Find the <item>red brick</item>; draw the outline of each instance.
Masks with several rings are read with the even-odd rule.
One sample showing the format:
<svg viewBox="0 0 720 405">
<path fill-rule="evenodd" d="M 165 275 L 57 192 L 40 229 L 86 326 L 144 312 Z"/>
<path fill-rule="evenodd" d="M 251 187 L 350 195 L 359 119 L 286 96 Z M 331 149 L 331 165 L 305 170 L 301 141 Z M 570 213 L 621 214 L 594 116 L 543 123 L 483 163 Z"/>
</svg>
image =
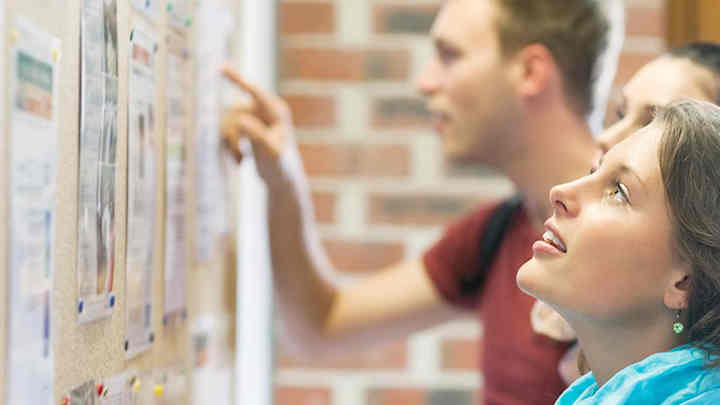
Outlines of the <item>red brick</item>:
<svg viewBox="0 0 720 405">
<path fill-rule="evenodd" d="M 339 240 L 325 240 L 324 245 L 329 257 L 335 268 L 341 271 L 356 272 L 364 272 L 375 271 L 397 263 L 403 259 L 405 253 L 404 244 L 397 242 L 359 242 Z"/>
<path fill-rule="evenodd" d="M 388 225 L 430 226 L 445 225 L 479 204 L 479 200 L 469 196 L 456 196 L 444 195 L 439 193 L 431 194 L 426 193 L 400 194 L 375 193 L 370 196 L 370 223 Z"/>
<path fill-rule="evenodd" d="M 321 48 L 285 48 L 283 52 L 283 60 L 281 64 L 283 77 L 288 78 L 324 81 L 332 80 L 341 81 L 387 80 L 408 80 L 410 70 L 410 53 L 406 50 L 345 50 Z"/>
<path fill-rule="evenodd" d="M 665 9 L 662 7 L 628 7 L 626 10 L 626 36 L 651 36 L 665 38 L 666 32 L 666 20 Z"/>
<path fill-rule="evenodd" d="M 337 198 L 335 194 L 330 192 L 322 192 L 316 191 L 312 193 L 312 198 L 315 214 L 316 221 L 324 224 L 336 222 L 335 206 L 336 208 Z"/>
<path fill-rule="evenodd" d="M 410 152 L 407 145 L 340 145 L 318 144 L 300 144 L 300 151 L 306 171 L 310 176 L 382 176 L 395 177 L 408 176 L 410 169 Z"/>
<path fill-rule="evenodd" d="M 333 4 L 329 3 L 301 2 L 303 3 L 281 3 L 279 11 L 279 26 L 282 34 L 320 34 L 331 33 L 335 30 L 334 17 L 334 9 Z"/>
<path fill-rule="evenodd" d="M 425 128 L 431 126 L 431 116 L 427 109 L 426 102 L 420 98 L 400 97 L 388 97 L 377 99 L 373 102 L 372 117 L 372 124 L 374 128 L 381 129 L 416 128 Z"/>
<path fill-rule="evenodd" d="M 424 390 L 415 388 L 384 388 L 382 389 L 370 389 L 367 393 L 366 405 L 426 405 L 426 400 L 427 394 Z"/>
<path fill-rule="evenodd" d="M 312 388 L 290 387 L 280 387 L 276 387 L 274 393 L 274 405 L 332 405 L 331 398 L 331 394 L 329 388 Z"/>
<path fill-rule="evenodd" d="M 402 34 L 428 34 L 435 18 L 440 9 L 440 5 L 376 5 L 373 11 L 374 32 L 379 33 Z"/>
<path fill-rule="evenodd" d="M 661 54 L 653 52 L 644 53 L 630 52 L 623 52 L 620 56 L 618 64 L 618 71 L 615 80 L 615 84 L 623 86 L 632 76 L 636 72 L 643 66 Z"/>
<path fill-rule="evenodd" d="M 283 97 L 290 107 L 293 117 L 294 124 L 299 128 L 306 127 L 328 127 L 336 124 L 336 105 L 333 96 L 313 96 L 315 95 L 286 94 Z"/>
<path fill-rule="evenodd" d="M 326 359 L 311 361 L 297 359 L 282 353 L 277 360 L 277 367 L 284 368 L 336 369 L 349 370 L 355 369 L 362 370 L 401 370 L 405 368 L 407 363 L 407 349 L 404 342 L 400 342 L 371 349 L 365 352 L 353 353 L 343 356 Z"/>
<path fill-rule="evenodd" d="M 449 339 L 442 342 L 441 350 L 442 356 L 442 369 L 458 370 L 473 371 L 477 370 L 480 363 L 482 354 L 480 342 L 476 339 Z"/>
</svg>

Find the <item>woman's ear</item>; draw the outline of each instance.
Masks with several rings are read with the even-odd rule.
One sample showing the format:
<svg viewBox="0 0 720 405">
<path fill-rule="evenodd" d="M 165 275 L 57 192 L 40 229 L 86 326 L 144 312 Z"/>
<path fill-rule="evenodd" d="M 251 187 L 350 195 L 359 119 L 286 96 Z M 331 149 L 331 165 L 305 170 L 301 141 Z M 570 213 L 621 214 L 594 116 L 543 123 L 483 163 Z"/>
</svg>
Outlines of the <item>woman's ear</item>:
<svg viewBox="0 0 720 405">
<path fill-rule="evenodd" d="M 685 269 L 681 270 L 673 271 L 669 284 L 665 292 L 664 298 L 664 302 L 667 307 L 673 309 L 684 309 L 688 307 L 691 281 L 691 275 Z"/>
</svg>

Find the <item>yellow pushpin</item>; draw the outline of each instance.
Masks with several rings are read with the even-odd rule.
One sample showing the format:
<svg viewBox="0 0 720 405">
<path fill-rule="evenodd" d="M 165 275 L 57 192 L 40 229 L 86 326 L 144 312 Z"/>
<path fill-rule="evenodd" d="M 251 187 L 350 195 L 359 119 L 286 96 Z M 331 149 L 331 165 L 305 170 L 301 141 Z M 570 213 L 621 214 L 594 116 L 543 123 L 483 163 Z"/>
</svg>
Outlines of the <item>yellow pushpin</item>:
<svg viewBox="0 0 720 405">
<path fill-rule="evenodd" d="M 18 40 L 19 38 L 19 34 L 17 30 L 12 30 L 10 35 L 11 37 L 11 41 L 14 45 Z"/>
<path fill-rule="evenodd" d="M 135 379 L 134 383 L 133 384 L 133 390 L 134 392 L 138 392 L 140 390 L 141 384 L 139 379 Z"/>
<path fill-rule="evenodd" d="M 59 58 L 60 54 L 60 51 L 56 48 L 55 47 L 52 51 L 52 58 L 54 62 L 57 62 Z"/>
<path fill-rule="evenodd" d="M 156 396 L 162 396 L 164 392 L 164 388 L 163 385 L 156 385 L 154 388 L 154 392 Z"/>
</svg>

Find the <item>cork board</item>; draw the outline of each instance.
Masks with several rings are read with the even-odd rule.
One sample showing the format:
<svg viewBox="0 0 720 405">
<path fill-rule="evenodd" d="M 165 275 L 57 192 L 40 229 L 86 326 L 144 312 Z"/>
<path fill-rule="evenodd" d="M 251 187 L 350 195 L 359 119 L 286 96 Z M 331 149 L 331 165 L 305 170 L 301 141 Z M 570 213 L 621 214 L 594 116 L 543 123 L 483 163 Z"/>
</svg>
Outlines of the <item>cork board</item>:
<svg viewBox="0 0 720 405">
<path fill-rule="evenodd" d="M 189 331 L 194 317 L 215 312 L 234 319 L 235 305 L 235 238 L 228 235 L 225 247 L 216 249 L 209 262 L 197 264 L 192 256 L 193 249 L 187 249 L 186 264 L 186 302 L 188 306 L 188 319 L 167 329 L 162 326 L 164 284 L 165 176 L 166 92 L 167 52 L 166 39 L 169 33 L 187 36 L 192 49 L 194 29 L 180 30 L 169 25 L 164 1 L 159 16 L 152 21 L 132 8 L 127 0 L 117 0 L 119 76 L 116 190 L 115 291 L 117 303 L 110 317 L 93 323 L 82 325 L 77 322 L 77 274 L 76 270 L 79 143 L 80 67 L 80 34 L 81 0 L 47 0 L 39 1 L 5 0 L 5 39 L 10 40 L 9 28 L 17 16 L 21 16 L 61 40 L 62 56 L 60 63 L 58 157 L 54 285 L 53 290 L 51 334 L 54 351 L 54 403 L 58 403 L 69 390 L 89 380 L 112 377 L 127 370 L 142 371 L 184 367 L 190 377 L 192 356 Z M 152 318 L 155 341 L 149 350 L 128 361 L 125 360 L 125 274 L 127 222 L 127 174 L 128 57 L 130 29 L 136 20 L 153 29 L 159 45 L 156 68 L 156 110 L 158 118 L 155 132 L 157 189 L 154 233 L 153 314 Z M 8 234 L 8 199 L 0 199 L 0 274 L 0 300 L 3 309 L 0 314 L 0 397 L 5 399 L 7 370 Z M 4 120 L 0 145 L 0 186 L 7 194 L 9 177 L 8 120 Z M 199 235 L 193 235 L 192 184 L 195 163 L 190 152 L 188 162 L 187 230 L 189 247 Z M 191 149 L 195 125 L 189 118 L 186 145 Z M 9 47 L 4 47 L 5 83 L 9 80 Z M 234 332 L 231 326 L 227 342 L 234 342 Z M 6 90 L 6 118 L 9 112 Z"/>
</svg>

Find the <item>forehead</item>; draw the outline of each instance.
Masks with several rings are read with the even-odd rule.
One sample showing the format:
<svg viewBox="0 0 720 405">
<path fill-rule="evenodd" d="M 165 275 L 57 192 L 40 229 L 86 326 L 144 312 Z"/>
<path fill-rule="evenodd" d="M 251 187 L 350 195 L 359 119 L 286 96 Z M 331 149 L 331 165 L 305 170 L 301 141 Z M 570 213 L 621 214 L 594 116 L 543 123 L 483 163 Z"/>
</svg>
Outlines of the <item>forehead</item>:
<svg viewBox="0 0 720 405">
<path fill-rule="evenodd" d="M 682 98 L 691 98 L 715 103 L 714 96 L 717 90 L 714 75 L 711 71 L 694 63 L 688 59 L 665 56 L 652 61 L 637 72 L 622 91 L 629 103 L 639 103 L 651 105 L 663 105 Z"/>
<path fill-rule="evenodd" d="M 610 149 L 604 159 L 604 165 L 612 166 L 622 164 L 631 168 L 643 181 L 647 187 L 649 192 L 662 191 L 658 152 L 663 132 L 662 124 L 655 121 L 651 125 L 644 127 Z"/>
<path fill-rule="evenodd" d="M 495 24 L 496 9 L 495 0 L 449 0 L 446 1 L 434 23 L 432 31 L 433 37 L 447 41 L 464 48 L 483 47 L 492 46 L 495 42 L 496 31 Z"/>
</svg>

